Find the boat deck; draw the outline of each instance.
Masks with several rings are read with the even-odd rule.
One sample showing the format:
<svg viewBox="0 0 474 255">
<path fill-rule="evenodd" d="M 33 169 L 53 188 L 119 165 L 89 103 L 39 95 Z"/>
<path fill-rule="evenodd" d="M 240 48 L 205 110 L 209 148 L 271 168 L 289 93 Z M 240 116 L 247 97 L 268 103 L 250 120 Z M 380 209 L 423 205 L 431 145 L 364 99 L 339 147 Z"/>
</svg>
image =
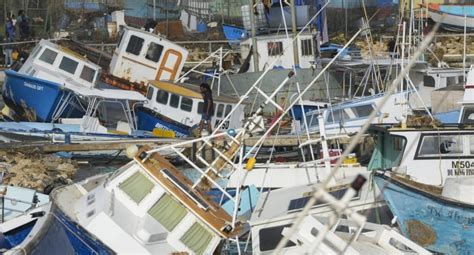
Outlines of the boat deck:
<svg viewBox="0 0 474 255">
<path fill-rule="evenodd" d="M 232 231 L 223 231 L 224 228 L 232 224 L 232 217 L 222 208 L 218 205 L 207 195 L 196 189 L 192 189 L 193 183 L 179 171 L 179 170 L 163 157 L 157 153 L 154 153 L 144 160 L 142 160 L 138 157 L 135 158 L 143 167 L 146 171 L 152 175 L 171 195 L 177 199 L 199 218 L 209 225 L 213 229 L 222 236 L 226 238 L 232 237 L 236 235 L 240 232 L 241 227 L 238 222 Z M 188 192 L 187 195 L 183 190 L 183 186 L 180 187 L 164 175 L 162 170 L 165 169 L 178 181 L 184 186 Z M 205 202 L 209 206 L 207 210 L 200 207 L 188 194 L 195 195 L 197 199 Z M 141 150 L 141 152 L 151 149 L 146 147 Z"/>
</svg>

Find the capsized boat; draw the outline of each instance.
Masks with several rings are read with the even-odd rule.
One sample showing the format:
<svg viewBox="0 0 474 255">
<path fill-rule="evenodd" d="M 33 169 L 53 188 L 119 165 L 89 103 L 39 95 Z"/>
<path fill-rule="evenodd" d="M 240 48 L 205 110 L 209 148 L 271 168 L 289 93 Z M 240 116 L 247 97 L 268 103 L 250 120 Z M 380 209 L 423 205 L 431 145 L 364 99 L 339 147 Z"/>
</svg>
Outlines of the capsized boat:
<svg viewBox="0 0 474 255">
<path fill-rule="evenodd" d="M 99 175 L 89 178 L 84 181 L 54 190 L 51 196 L 55 205 L 49 214 L 53 223 L 45 222 L 41 231 L 44 235 L 39 235 L 31 242 L 24 244 L 24 248 L 30 251 L 37 250 L 53 238 L 61 238 L 61 245 L 53 245 L 49 250 L 56 250 L 63 246 L 74 253 L 89 252 L 102 254 L 113 253 L 129 253 L 152 254 L 176 252 L 186 252 L 194 254 L 211 254 L 223 239 L 236 239 L 242 230 L 242 225 L 236 217 L 237 209 L 227 212 L 197 185 L 200 180 L 194 183 L 158 153 L 149 151 L 149 147 L 143 147 L 130 153 L 135 156 L 133 160 L 113 173 Z"/>
</svg>

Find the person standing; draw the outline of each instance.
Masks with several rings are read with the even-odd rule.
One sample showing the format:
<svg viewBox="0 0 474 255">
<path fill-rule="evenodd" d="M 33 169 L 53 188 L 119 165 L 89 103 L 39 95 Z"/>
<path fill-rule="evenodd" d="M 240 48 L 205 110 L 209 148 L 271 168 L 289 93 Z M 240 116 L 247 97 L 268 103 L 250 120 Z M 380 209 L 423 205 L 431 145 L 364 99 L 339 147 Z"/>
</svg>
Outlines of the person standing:
<svg viewBox="0 0 474 255">
<path fill-rule="evenodd" d="M 25 15 L 24 10 L 21 10 L 18 12 L 17 23 L 19 27 L 20 40 L 25 40 L 29 38 L 29 30 L 30 30 L 29 26 L 28 17 Z"/>
<path fill-rule="evenodd" d="M 204 126 L 206 122 L 207 126 L 207 127 L 209 134 L 212 133 L 211 122 L 212 115 L 214 114 L 212 91 L 210 87 L 207 83 L 202 83 L 200 86 L 200 90 L 204 101 L 202 115 L 201 121 L 200 124 L 199 133 L 200 135 Z"/>
<path fill-rule="evenodd" d="M 5 23 L 5 28 L 6 42 L 8 43 L 12 43 L 14 42 L 15 34 L 15 27 L 12 20 L 10 15 L 8 15 L 7 19 Z M 7 68 L 11 66 L 13 62 L 12 57 L 13 49 L 13 45 L 6 45 L 4 46 L 5 60 L 5 65 Z"/>
</svg>

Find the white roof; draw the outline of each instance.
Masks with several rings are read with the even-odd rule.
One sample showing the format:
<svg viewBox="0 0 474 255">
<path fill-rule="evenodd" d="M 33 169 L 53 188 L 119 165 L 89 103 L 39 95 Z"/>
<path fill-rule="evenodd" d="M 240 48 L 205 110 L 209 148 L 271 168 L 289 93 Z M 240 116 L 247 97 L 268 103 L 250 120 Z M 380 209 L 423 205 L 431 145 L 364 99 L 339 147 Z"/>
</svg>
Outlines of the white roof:
<svg viewBox="0 0 474 255">
<path fill-rule="evenodd" d="M 108 99 L 128 100 L 133 101 L 144 101 L 147 99 L 141 93 L 134 91 L 115 89 L 104 89 L 90 88 L 68 84 L 66 84 L 66 88 L 82 96 L 89 97 L 96 97 Z"/>
</svg>

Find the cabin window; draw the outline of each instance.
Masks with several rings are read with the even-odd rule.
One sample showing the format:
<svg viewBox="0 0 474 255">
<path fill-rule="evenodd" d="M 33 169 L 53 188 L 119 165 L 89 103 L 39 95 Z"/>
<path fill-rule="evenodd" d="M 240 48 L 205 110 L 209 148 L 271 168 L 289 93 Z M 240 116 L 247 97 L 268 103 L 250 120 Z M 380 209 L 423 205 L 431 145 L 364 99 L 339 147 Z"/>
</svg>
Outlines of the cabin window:
<svg viewBox="0 0 474 255">
<path fill-rule="evenodd" d="M 168 103 L 169 93 L 163 90 L 158 90 L 157 97 L 156 96 L 156 101 L 159 103 L 167 105 L 166 104 Z"/>
<path fill-rule="evenodd" d="M 305 39 L 300 41 L 301 43 L 301 48 L 302 56 L 313 56 L 313 51 L 312 40 L 310 39 Z"/>
<path fill-rule="evenodd" d="M 148 48 L 145 58 L 154 62 L 158 62 L 161 56 L 163 50 L 163 46 L 162 45 L 151 42 L 149 47 Z"/>
<path fill-rule="evenodd" d="M 225 116 L 228 116 L 232 110 L 232 106 L 231 105 L 227 105 L 225 109 Z"/>
<path fill-rule="evenodd" d="M 447 77 L 446 86 L 454 85 L 458 84 L 458 77 L 456 76 L 454 77 Z"/>
<path fill-rule="evenodd" d="M 45 48 L 44 52 L 42 54 L 39 59 L 49 64 L 53 64 L 58 54 L 58 53 L 47 48 Z"/>
<path fill-rule="evenodd" d="M 206 249 L 211 241 L 213 236 L 212 235 L 209 231 L 200 224 L 196 222 L 191 227 L 180 239 L 181 242 L 195 253 L 198 254 L 204 254 L 206 250 Z"/>
<path fill-rule="evenodd" d="M 84 66 L 81 73 L 80 78 L 84 80 L 89 82 L 93 82 L 96 72 L 96 70 L 92 68 L 85 65 Z"/>
<path fill-rule="evenodd" d="M 119 184 L 119 188 L 129 196 L 132 200 L 138 204 L 144 199 L 146 195 L 150 193 L 154 185 L 153 184 L 145 175 L 140 172 L 137 172 L 128 178 L 123 182 Z"/>
<path fill-rule="evenodd" d="M 306 115 L 306 119 L 308 126 L 308 127 L 312 127 L 317 125 L 317 123 L 315 122 L 313 122 L 313 115 L 315 114 L 308 114 Z M 304 127 L 305 127 L 304 119 L 302 117 L 301 119 L 301 126 Z"/>
<path fill-rule="evenodd" d="M 268 52 L 268 56 L 275 56 L 282 55 L 283 53 L 283 46 L 282 42 L 268 42 L 267 44 Z"/>
<path fill-rule="evenodd" d="M 462 112 L 462 116 L 461 123 L 468 124 L 474 124 L 474 108 L 472 107 L 464 107 L 463 111 Z"/>
<path fill-rule="evenodd" d="M 198 109 L 197 110 L 198 114 L 202 114 L 203 112 L 203 107 L 204 103 L 203 102 L 199 102 L 198 105 Z"/>
<path fill-rule="evenodd" d="M 186 111 L 191 112 L 192 108 L 193 100 L 185 97 L 182 97 L 181 102 L 181 104 L 180 109 Z"/>
<path fill-rule="evenodd" d="M 438 158 L 442 156 L 458 156 L 463 154 L 463 141 L 462 136 L 458 135 L 425 135 L 422 139 L 421 145 L 419 146 L 417 156 L 421 158 L 429 158 L 433 157 Z"/>
<path fill-rule="evenodd" d="M 139 55 L 143 45 L 144 41 L 145 40 L 141 38 L 133 35 L 130 38 L 128 45 L 127 44 L 126 52 L 136 55 Z"/>
<path fill-rule="evenodd" d="M 175 107 L 173 108 L 178 108 L 179 106 L 180 96 L 173 94 L 171 94 L 170 101 L 170 106 Z"/>
<path fill-rule="evenodd" d="M 218 104 L 216 115 L 216 117 L 222 117 L 223 115 L 224 109 L 224 105 L 222 104 Z"/>
<path fill-rule="evenodd" d="M 348 114 L 342 109 L 337 109 L 339 110 L 334 110 L 333 112 L 329 112 L 328 117 L 328 123 L 338 123 L 344 121 L 344 120 L 348 120 L 349 118 Z M 334 120 L 333 118 L 334 115 Z"/>
<path fill-rule="evenodd" d="M 357 118 L 361 118 L 368 117 L 374 109 L 372 105 L 361 105 L 352 108 L 354 113 Z"/>
<path fill-rule="evenodd" d="M 435 80 L 432 76 L 426 75 L 423 78 L 423 85 L 426 87 L 435 87 Z"/>
<path fill-rule="evenodd" d="M 169 194 L 165 194 L 148 210 L 148 214 L 161 224 L 164 228 L 171 232 L 182 220 L 186 216 L 187 212 L 185 208 L 180 204 L 173 199 Z"/>
<path fill-rule="evenodd" d="M 67 57 L 63 57 L 59 66 L 60 69 L 67 72 L 71 74 L 74 74 L 77 68 L 78 64 L 78 62 L 71 59 Z"/>
<path fill-rule="evenodd" d="M 150 85 L 148 88 L 147 94 L 146 97 L 148 100 L 151 100 L 153 96 L 154 90 L 152 86 Z"/>
<path fill-rule="evenodd" d="M 284 228 L 292 227 L 290 223 L 285 225 L 278 226 L 266 228 L 259 230 L 259 241 L 260 251 L 263 251 L 262 252 L 275 250 L 280 241 L 283 237 L 282 232 Z M 295 242 L 289 241 L 288 241 L 285 246 L 285 247 L 289 247 L 296 246 Z"/>
</svg>

